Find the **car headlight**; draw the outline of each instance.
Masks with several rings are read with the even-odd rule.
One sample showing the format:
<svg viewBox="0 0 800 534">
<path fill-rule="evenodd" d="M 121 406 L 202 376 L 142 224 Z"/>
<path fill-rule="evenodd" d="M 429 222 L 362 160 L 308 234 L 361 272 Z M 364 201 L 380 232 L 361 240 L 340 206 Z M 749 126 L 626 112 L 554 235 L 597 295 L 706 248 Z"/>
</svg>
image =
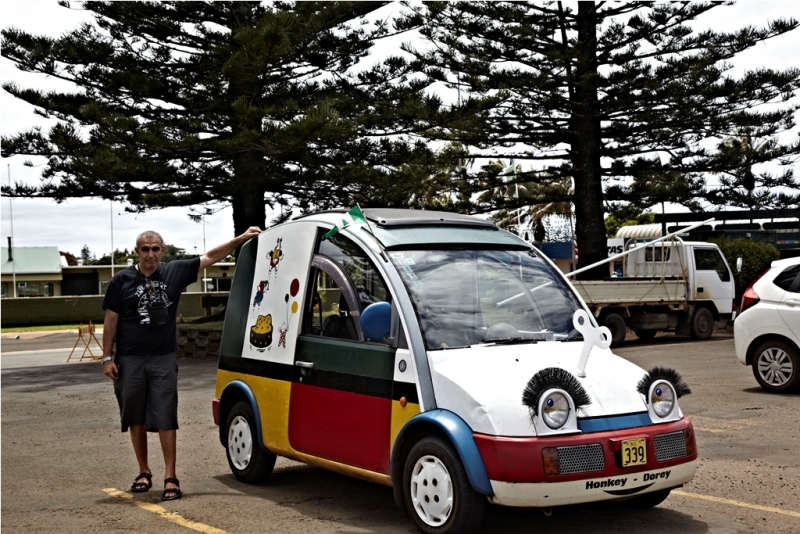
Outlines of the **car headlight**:
<svg viewBox="0 0 800 534">
<path fill-rule="evenodd" d="M 650 394 L 649 398 L 654 412 L 658 417 L 665 418 L 671 414 L 676 404 L 676 400 L 677 396 L 674 388 L 668 381 L 660 380 L 653 383 L 650 389 Z"/>
<path fill-rule="evenodd" d="M 558 391 L 549 391 L 542 401 L 541 410 L 541 415 L 543 420 L 548 427 L 555 430 L 561 428 L 568 420 L 570 409 L 570 405 L 566 395 Z"/>
</svg>

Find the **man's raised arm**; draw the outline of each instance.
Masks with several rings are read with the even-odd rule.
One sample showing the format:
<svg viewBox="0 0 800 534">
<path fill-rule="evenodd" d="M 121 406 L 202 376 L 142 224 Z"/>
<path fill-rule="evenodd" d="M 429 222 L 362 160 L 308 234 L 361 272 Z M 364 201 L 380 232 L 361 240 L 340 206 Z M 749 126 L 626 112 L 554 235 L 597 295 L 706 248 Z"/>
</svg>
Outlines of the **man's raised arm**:
<svg viewBox="0 0 800 534">
<path fill-rule="evenodd" d="M 225 243 L 215 247 L 205 253 L 201 258 L 199 270 L 202 270 L 220 261 L 226 257 L 232 252 L 241 244 L 254 237 L 258 236 L 261 232 L 261 228 L 253 226 L 247 229 L 244 233 Z"/>
</svg>

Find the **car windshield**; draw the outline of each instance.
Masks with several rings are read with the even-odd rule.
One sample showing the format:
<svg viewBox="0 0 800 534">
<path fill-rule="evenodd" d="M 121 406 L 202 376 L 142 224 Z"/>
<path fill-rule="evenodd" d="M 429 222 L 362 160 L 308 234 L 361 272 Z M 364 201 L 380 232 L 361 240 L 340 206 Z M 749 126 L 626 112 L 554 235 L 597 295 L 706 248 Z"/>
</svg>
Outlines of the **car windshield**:
<svg viewBox="0 0 800 534">
<path fill-rule="evenodd" d="M 389 256 L 406 284 L 417 311 L 427 348 L 431 350 L 466 347 L 479 343 L 531 343 L 541 341 L 580 339 L 580 334 L 573 329 L 572 316 L 580 307 L 579 302 L 560 276 L 533 250 L 406 250 L 389 252 Z"/>
</svg>

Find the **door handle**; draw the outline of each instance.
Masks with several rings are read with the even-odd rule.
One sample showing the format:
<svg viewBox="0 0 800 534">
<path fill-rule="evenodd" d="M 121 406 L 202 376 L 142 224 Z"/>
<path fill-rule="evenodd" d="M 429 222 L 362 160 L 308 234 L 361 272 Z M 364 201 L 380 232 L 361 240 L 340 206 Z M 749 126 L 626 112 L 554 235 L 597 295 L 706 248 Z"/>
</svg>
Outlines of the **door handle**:
<svg viewBox="0 0 800 534">
<path fill-rule="evenodd" d="M 800 300 L 796 299 L 788 299 L 783 302 L 791 306 L 800 306 Z"/>
<path fill-rule="evenodd" d="M 296 361 L 295 365 L 300 368 L 300 374 L 299 379 L 298 377 L 299 382 L 303 382 L 304 378 L 309 376 L 314 366 L 313 362 L 300 361 Z"/>
</svg>

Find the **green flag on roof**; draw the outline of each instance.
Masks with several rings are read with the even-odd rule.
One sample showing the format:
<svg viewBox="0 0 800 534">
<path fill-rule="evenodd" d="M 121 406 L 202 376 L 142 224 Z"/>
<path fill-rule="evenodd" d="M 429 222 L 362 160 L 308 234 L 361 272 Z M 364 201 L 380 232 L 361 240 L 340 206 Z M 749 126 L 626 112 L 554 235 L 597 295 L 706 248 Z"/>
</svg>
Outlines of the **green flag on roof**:
<svg viewBox="0 0 800 534">
<path fill-rule="evenodd" d="M 325 234 L 323 238 L 328 239 L 346 227 L 353 225 L 367 225 L 368 223 L 363 213 L 358 205 L 348 211 L 342 218 L 339 224 Z"/>
</svg>

